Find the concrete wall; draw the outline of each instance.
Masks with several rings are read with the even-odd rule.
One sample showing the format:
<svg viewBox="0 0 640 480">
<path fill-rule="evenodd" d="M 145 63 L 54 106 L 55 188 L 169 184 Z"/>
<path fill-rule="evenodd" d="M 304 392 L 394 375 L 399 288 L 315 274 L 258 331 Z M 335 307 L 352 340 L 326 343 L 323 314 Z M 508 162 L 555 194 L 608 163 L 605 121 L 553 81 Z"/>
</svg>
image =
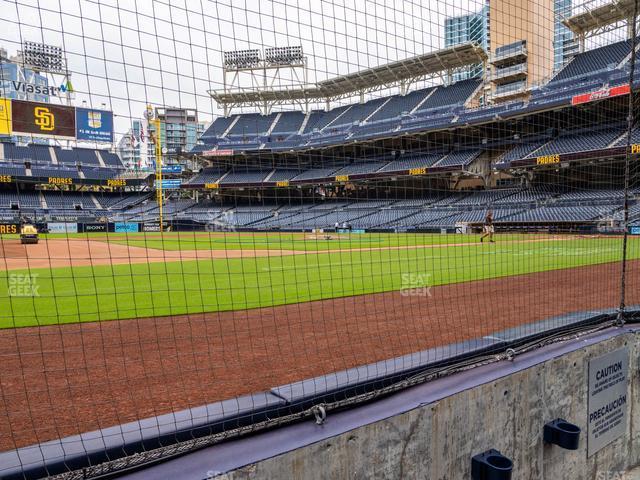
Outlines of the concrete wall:
<svg viewBox="0 0 640 480">
<path fill-rule="evenodd" d="M 618 330 L 617 334 L 591 344 L 577 339 L 575 349 L 529 367 L 389 418 L 355 428 L 338 435 L 226 473 L 223 477 L 232 479 L 277 478 L 332 479 L 358 478 L 393 479 L 421 478 L 451 480 L 470 478 L 471 456 L 494 447 L 514 461 L 513 479 L 567 480 L 586 479 L 602 480 L 623 479 L 625 469 L 640 463 L 640 414 L 638 407 L 640 336 L 633 330 Z M 586 446 L 588 360 L 626 345 L 630 350 L 628 420 L 625 435 L 588 458 Z M 579 451 L 569 451 L 542 443 L 542 432 L 544 423 L 559 417 L 579 425 L 582 430 Z M 512 365 L 516 371 L 520 360 L 517 356 Z"/>
</svg>

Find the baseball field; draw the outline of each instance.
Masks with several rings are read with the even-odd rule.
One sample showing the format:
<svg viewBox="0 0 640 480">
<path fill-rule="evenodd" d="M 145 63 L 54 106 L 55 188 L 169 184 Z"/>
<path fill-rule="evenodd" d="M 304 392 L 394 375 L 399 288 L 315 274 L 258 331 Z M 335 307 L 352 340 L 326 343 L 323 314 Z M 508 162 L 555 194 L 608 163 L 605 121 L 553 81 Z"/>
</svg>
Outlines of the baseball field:
<svg viewBox="0 0 640 480">
<path fill-rule="evenodd" d="M 616 307 L 619 303 L 622 238 L 613 236 L 498 234 L 495 243 L 480 243 L 477 235 L 403 234 L 351 234 L 188 232 L 171 233 L 43 235 L 39 245 L 22 246 L 16 237 L 4 236 L 0 242 L 0 382 L 6 414 L 0 418 L 0 451 L 41 441 L 264 390 L 283 384 L 434 347 L 479 338 L 512 326 L 525 329 L 532 322 L 577 311 Z M 640 238 L 630 237 L 628 253 L 627 304 L 640 304 Z"/>
</svg>

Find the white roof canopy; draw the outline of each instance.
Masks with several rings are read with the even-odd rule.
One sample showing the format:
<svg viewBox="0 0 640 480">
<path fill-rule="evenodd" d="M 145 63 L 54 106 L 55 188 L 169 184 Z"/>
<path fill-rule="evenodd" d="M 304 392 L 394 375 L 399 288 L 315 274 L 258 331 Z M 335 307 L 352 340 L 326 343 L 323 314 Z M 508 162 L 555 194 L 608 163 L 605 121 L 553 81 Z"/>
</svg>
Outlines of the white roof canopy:
<svg viewBox="0 0 640 480">
<path fill-rule="evenodd" d="M 257 87 L 228 90 L 212 90 L 208 92 L 221 106 L 230 105 L 236 106 L 247 105 L 258 105 L 266 103 L 293 103 L 305 101 L 330 100 L 378 90 L 387 87 L 412 81 L 420 78 L 472 64 L 482 63 L 488 58 L 485 50 L 476 42 L 469 42 L 375 67 L 350 74 L 336 77 L 306 86 L 293 86 L 289 88 L 261 88 Z"/>
<path fill-rule="evenodd" d="M 633 16 L 634 0 L 613 0 L 612 2 L 599 6 L 593 8 L 589 8 L 588 4 L 583 5 L 586 10 L 563 20 L 563 23 L 573 32 L 578 36 L 586 36 L 589 34 L 597 34 L 601 33 L 608 27 L 614 24 L 627 20 Z"/>
</svg>

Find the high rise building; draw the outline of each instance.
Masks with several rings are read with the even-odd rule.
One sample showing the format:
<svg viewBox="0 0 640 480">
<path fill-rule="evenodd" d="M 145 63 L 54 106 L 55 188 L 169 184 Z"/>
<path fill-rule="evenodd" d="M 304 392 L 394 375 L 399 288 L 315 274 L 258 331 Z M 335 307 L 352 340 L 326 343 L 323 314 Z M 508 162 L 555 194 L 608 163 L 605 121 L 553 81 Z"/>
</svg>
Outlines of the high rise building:
<svg viewBox="0 0 640 480">
<path fill-rule="evenodd" d="M 170 162 L 171 157 L 183 152 L 188 152 L 196 145 L 197 141 L 205 130 L 206 124 L 197 120 L 197 111 L 193 109 L 171 108 L 157 107 L 154 113 L 161 122 L 161 147 L 168 149 L 164 160 Z M 149 141 L 149 133 L 156 138 L 154 123 L 150 124 L 147 132 L 145 121 L 136 119 L 132 121 L 132 125 L 128 132 L 118 141 L 118 150 L 123 163 L 129 168 L 147 168 L 152 167 L 155 156 L 155 145 Z M 147 150 L 146 155 L 141 154 L 141 149 L 146 145 Z"/>
<path fill-rule="evenodd" d="M 161 146 L 167 148 L 169 154 L 174 154 L 189 151 L 196 145 L 197 140 L 204 131 L 204 123 L 198 121 L 197 111 L 195 109 L 164 107 L 159 107 L 155 109 L 156 116 L 161 122 Z M 150 131 L 155 134 L 153 125 L 150 125 Z"/>
<path fill-rule="evenodd" d="M 141 159 L 140 150 L 140 129 L 142 124 L 142 120 L 133 120 L 132 126 L 126 134 L 122 136 L 118 143 L 117 147 L 118 153 L 125 167 L 131 169 L 138 169 L 141 167 L 140 163 Z"/>
<path fill-rule="evenodd" d="M 490 14 L 489 0 L 487 0 L 486 5 L 478 12 L 445 19 L 444 32 L 444 39 L 445 47 L 449 47 L 467 42 L 474 41 L 482 46 L 488 51 L 490 45 L 489 12 Z M 453 73 L 453 81 L 463 80 L 469 78 L 474 78 L 482 76 L 484 70 L 482 64 L 477 64 L 465 67 Z"/>
<path fill-rule="evenodd" d="M 556 68 L 562 68 L 573 51 L 572 35 L 561 22 L 571 11 L 571 0 L 486 0 L 485 4 L 478 12 L 446 19 L 444 29 L 445 47 L 471 41 L 477 42 L 487 50 L 490 60 L 486 77 L 490 82 L 485 88 L 484 101 L 497 102 L 515 99 L 526 96 L 532 86 L 550 77 Z M 453 80 L 461 80 L 466 78 L 480 76 L 483 72 L 483 65 L 476 65 L 454 73 Z"/>
<path fill-rule="evenodd" d="M 17 58 L 13 57 L 8 57 L 5 49 L 0 49 L 0 97 L 4 98 L 42 102 L 49 102 L 51 97 L 47 93 L 49 89 L 49 82 L 47 77 L 28 68 L 24 68 L 17 62 Z"/>
<path fill-rule="evenodd" d="M 572 12 L 572 0 L 554 0 L 554 14 L 555 18 L 554 39 L 554 71 L 560 70 L 571 58 L 574 54 L 578 53 L 578 43 L 573 34 L 562 22 L 562 20 L 571 16 Z"/>
</svg>

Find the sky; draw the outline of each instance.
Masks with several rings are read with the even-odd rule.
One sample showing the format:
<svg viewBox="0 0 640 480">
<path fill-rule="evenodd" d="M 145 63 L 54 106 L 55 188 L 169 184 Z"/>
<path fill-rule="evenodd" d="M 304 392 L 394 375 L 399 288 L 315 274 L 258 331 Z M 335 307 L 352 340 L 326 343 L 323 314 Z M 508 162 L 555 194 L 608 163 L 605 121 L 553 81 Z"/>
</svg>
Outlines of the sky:
<svg viewBox="0 0 640 480">
<path fill-rule="evenodd" d="M 66 54 L 78 106 L 84 100 L 94 109 L 103 103 L 116 114 L 115 133 L 123 133 L 130 125 L 130 119 L 140 117 L 146 104 L 197 108 L 200 120 L 209 121 L 220 112 L 206 91 L 222 89 L 223 84 L 222 51 L 301 45 L 308 59 L 308 81 L 313 82 L 441 48 L 444 17 L 479 10 L 480 1 L 458 0 L 438 1 L 426 0 L 56 0 L 0 0 L 0 43 L 11 55 L 20 49 L 21 42 L 27 40 L 62 46 Z M 294 77 L 283 75 L 279 81 L 289 83 Z M 242 78 L 243 85 L 247 85 L 248 78 Z"/>
<path fill-rule="evenodd" d="M 116 135 L 126 132 L 133 118 L 140 118 L 146 104 L 198 109 L 199 120 L 210 121 L 221 112 L 206 92 L 223 87 L 222 51 L 301 45 L 308 59 L 308 79 L 311 83 L 442 48 L 445 17 L 479 11 L 483 0 L 0 0 L 0 45 L 14 55 L 23 41 L 27 40 L 61 46 L 66 54 L 78 105 L 85 101 L 94 109 L 105 103 L 107 109 L 114 110 Z M 289 84 L 293 79 L 283 75 L 279 80 Z"/>
</svg>

